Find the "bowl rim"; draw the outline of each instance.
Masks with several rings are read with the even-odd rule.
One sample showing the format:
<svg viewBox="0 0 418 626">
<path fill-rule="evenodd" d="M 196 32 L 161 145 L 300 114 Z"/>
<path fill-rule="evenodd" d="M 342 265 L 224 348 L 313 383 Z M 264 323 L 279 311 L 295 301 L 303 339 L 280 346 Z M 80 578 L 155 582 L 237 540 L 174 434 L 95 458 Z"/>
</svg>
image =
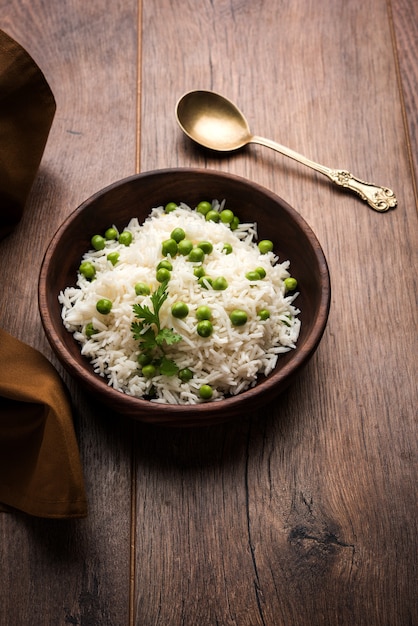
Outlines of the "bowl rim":
<svg viewBox="0 0 418 626">
<path fill-rule="evenodd" d="M 217 414 L 220 408 L 224 411 L 232 410 L 246 401 L 252 403 L 261 394 L 266 397 L 266 403 L 277 394 L 274 389 L 289 376 L 289 383 L 310 358 L 316 349 L 325 330 L 329 314 L 331 297 L 331 285 L 328 264 L 320 242 L 310 226 L 299 213 L 277 194 L 261 185 L 238 175 L 212 169 L 189 167 L 178 167 L 145 171 L 125 177 L 107 185 L 86 199 L 65 218 L 52 237 L 43 256 L 38 281 L 38 307 L 44 331 L 53 351 L 66 370 L 77 380 L 88 380 L 88 384 L 100 395 L 105 391 L 117 403 L 132 407 L 132 412 L 138 412 L 137 419 L 141 420 L 143 410 L 151 420 L 164 412 L 168 412 L 171 419 L 175 421 L 176 416 L 184 417 L 198 411 L 200 422 Z M 303 345 L 304 349 L 298 352 L 297 347 L 292 353 L 293 357 L 289 363 L 284 364 L 277 373 L 273 372 L 254 386 L 236 395 L 219 400 L 192 405 L 160 403 L 128 395 L 107 385 L 107 379 L 85 368 L 75 360 L 68 360 L 68 351 L 60 337 L 50 331 L 54 326 L 54 321 L 47 304 L 47 281 L 51 261 L 58 245 L 61 235 L 86 207 L 109 192 L 125 185 L 131 181 L 163 176 L 171 176 L 183 173 L 219 177 L 247 186 L 266 196 L 275 203 L 279 203 L 309 240 L 319 261 L 321 291 L 317 317 Z"/>
</svg>

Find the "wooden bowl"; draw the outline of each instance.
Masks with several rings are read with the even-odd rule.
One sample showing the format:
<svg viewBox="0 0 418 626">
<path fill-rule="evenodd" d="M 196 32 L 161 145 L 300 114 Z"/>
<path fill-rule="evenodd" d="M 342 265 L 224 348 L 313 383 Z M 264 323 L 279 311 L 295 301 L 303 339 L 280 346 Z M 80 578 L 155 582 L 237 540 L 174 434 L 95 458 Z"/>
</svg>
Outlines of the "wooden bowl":
<svg viewBox="0 0 418 626">
<path fill-rule="evenodd" d="M 315 352 L 326 326 L 330 303 L 330 282 L 327 263 L 320 245 L 311 229 L 300 215 L 278 196 L 256 184 L 239 177 L 211 170 L 187 169 L 162 170 L 138 174 L 119 181 L 94 194 L 69 216 L 55 234 L 45 254 L 40 273 L 38 290 L 40 315 L 47 338 L 59 360 L 68 371 L 89 393 L 116 412 L 141 421 L 174 426 L 202 426 L 220 422 L 246 414 L 275 398 L 290 384 Z M 195 405 L 161 405 L 148 400 L 131 397 L 108 386 L 107 381 L 94 373 L 89 361 L 80 354 L 80 347 L 62 323 L 58 294 L 68 286 L 75 284 L 78 266 L 83 253 L 90 248 L 90 238 L 95 233 L 104 231 L 112 223 L 122 229 L 134 215 L 143 221 L 152 208 L 173 200 L 177 202 L 183 201 L 192 206 L 207 198 L 226 199 L 227 206 L 235 210 L 241 221 L 257 221 L 259 239 L 267 238 L 275 242 L 275 251 L 281 261 L 290 260 L 291 274 L 297 278 L 300 295 L 295 303 L 300 310 L 301 329 L 296 349 L 279 357 L 276 368 L 267 378 L 262 377 L 256 386 L 236 396 L 219 401 Z"/>
</svg>

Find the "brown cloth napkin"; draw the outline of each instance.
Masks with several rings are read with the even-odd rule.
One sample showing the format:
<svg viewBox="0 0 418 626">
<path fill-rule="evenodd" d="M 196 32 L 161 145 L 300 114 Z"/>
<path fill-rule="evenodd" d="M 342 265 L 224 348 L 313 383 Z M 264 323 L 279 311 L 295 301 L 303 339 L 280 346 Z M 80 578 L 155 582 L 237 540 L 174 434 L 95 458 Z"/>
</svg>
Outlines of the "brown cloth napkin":
<svg viewBox="0 0 418 626">
<path fill-rule="evenodd" d="M 78 447 L 74 431 L 69 398 L 60 377 L 50 362 L 39 352 L 0 329 L 0 511 L 16 509 L 35 516 L 55 518 L 84 517 L 87 511 L 84 484 Z M 10 233 L 21 217 L 41 160 L 55 112 L 55 100 L 42 72 L 25 50 L 0 29 L 0 239 Z"/>
<path fill-rule="evenodd" d="M 0 502 L 35 516 L 57 518 L 84 517 L 87 511 L 83 477 L 77 442 L 75 436 L 70 405 L 66 390 L 55 368 L 41 353 L 0 329 L 0 360 L 2 364 L 0 376 Z"/>
<path fill-rule="evenodd" d="M 34 181 L 44 150 L 56 108 L 55 99 L 43 74 L 35 62 L 21 46 L 3 31 L 0 30 L 0 239 L 9 233 L 19 221 L 22 215 L 28 195 Z"/>
</svg>

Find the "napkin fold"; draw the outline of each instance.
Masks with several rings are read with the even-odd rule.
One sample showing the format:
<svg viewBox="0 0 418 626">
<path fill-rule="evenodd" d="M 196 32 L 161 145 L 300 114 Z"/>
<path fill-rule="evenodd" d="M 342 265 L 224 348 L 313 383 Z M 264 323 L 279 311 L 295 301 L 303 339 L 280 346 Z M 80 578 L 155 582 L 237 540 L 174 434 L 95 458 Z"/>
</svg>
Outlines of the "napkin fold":
<svg viewBox="0 0 418 626">
<path fill-rule="evenodd" d="M 84 517 L 87 512 L 85 491 L 79 451 L 75 435 L 69 398 L 64 384 L 52 364 L 38 351 L 0 329 L 0 511 L 16 509 L 35 516 L 55 518 Z M 27 198 L 39 167 L 56 109 L 54 97 L 42 72 L 25 50 L 4 32 L 0 30 L 0 239 L 9 234 L 20 220 L 26 205 Z"/>
<path fill-rule="evenodd" d="M 0 29 L 0 239 L 10 233 L 22 217 L 28 195 L 32 186 L 43 154 L 56 109 L 55 99 L 41 70 L 31 57 L 19 44 Z"/>
<path fill-rule="evenodd" d="M 0 361 L 2 365 L 0 375 L 0 502 L 35 516 L 58 518 L 83 517 L 87 512 L 84 483 L 78 447 L 75 435 L 68 393 L 55 368 L 41 353 L 0 329 Z"/>
</svg>

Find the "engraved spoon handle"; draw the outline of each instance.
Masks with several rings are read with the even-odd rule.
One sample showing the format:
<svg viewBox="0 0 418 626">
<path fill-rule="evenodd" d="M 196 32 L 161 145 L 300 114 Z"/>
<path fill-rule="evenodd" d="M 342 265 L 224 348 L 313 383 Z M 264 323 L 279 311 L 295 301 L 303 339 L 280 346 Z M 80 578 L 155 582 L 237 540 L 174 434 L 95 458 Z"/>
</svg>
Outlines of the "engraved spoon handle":
<svg viewBox="0 0 418 626">
<path fill-rule="evenodd" d="M 391 208 L 395 208 L 397 204 L 397 200 L 393 191 L 387 187 L 378 186 L 364 181 L 354 176 L 348 171 L 341 169 L 332 169 L 311 160 L 287 147 L 269 139 L 255 135 L 253 135 L 250 141 L 268 147 L 305 165 L 315 170 L 329 178 L 332 182 L 341 187 L 349 189 L 359 195 L 362 199 L 368 203 L 370 207 L 379 212 L 384 212 Z"/>
</svg>

